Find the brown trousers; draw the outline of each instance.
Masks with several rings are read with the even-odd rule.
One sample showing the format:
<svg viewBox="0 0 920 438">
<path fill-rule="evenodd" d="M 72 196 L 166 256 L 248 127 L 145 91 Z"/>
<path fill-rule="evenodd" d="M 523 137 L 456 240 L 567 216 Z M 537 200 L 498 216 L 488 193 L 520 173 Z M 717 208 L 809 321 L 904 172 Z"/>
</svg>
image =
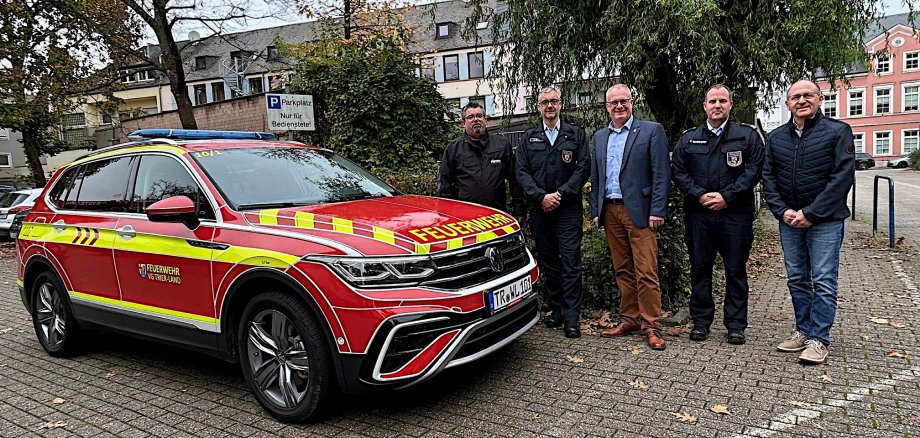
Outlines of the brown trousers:
<svg viewBox="0 0 920 438">
<path fill-rule="evenodd" d="M 657 259 L 658 255 L 656 233 L 648 227 L 640 228 L 634 225 L 624 205 L 605 202 L 603 209 L 603 224 L 616 274 L 616 281 L 621 293 L 620 314 L 623 322 L 637 325 L 643 329 L 660 327 L 658 320 L 661 316 L 661 295 L 657 267 Z"/>
</svg>

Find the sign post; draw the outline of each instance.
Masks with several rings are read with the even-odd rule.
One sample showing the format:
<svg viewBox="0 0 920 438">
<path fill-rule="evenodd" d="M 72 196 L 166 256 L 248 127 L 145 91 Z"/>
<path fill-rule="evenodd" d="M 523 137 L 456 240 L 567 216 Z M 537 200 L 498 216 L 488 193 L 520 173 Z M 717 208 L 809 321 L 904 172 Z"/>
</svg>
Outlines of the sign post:
<svg viewBox="0 0 920 438">
<path fill-rule="evenodd" d="M 315 126 L 313 108 L 313 100 L 311 95 L 277 94 L 266 94 L 267 121 L 269 130 L 274 131 L 311 131 L 315 130 Z"/>
</svg>

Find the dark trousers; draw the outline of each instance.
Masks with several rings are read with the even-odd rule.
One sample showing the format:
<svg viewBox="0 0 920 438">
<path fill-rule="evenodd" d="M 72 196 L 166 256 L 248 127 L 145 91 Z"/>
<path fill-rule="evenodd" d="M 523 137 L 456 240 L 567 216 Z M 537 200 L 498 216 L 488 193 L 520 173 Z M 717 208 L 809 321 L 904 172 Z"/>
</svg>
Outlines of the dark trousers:
<svg viewBox="0 0 920 438">
<path fill-rule="evenodd" d="M 707 211 L 687 211 L 685 220 L 686 238 L 691 266 L 691 292 L 689 311 L 695 327 L 709 328 L 713 321 L 715 308 L 712 293 L 712 273 L 716 253 L 720 254 L 724 262 L 726 285 L 726 291 L 723 310 L 723 323 L 728 330 L 744 330 L 747 326 L 749 285 L 746 270 L 746 265 L 753 242 L 753 213 L 723 213 Z"/>
<path fill-rule="evenodd" d="M 580 203 L 563 204 L 554 211 L 546 213 L 541 210 L 531 211 L 530 225 L 536 245 L 538 261 L 544 277 L 549 308 L 564 321 L 575 321 L 579 319 L 582 296 L 582 257 L 581 250 L 583 217 Z"/>
</svg>

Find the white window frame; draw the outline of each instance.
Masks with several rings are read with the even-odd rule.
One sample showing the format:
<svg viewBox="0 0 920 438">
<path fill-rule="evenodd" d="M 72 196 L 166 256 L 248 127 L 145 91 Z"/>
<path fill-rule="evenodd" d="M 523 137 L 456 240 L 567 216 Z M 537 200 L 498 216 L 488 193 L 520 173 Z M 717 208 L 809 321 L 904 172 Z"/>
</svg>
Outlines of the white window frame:
<svg viewBox="0 0 920 438">
<path fill-rule="evenodd" d="M 883 76 L 893 74 L 893 57 L 890 53 L 883 55 L 877 55 L 876 60 L 875 58 L 876 74 L 878 76 Z M 884 61 L 887 62 L 888 67 L 886 71 L 880 71 L 879 63 Z"/>
<path fill-rule="evenodd" d="M 822 92 L 824 99 L 821 106 L 822 111 L 824 115 L 829 117 L 838 118 L 840 113 L 839 109 L 840 103 L 839 95 L 840 96 L 839 90 L 827 90 Z M 825 105 L 830 101 L 834 101 L 834 109 L 835 111 L 833 115 L 828 114 L 825 110 Z"/>
<path fill-rule="evenodd" d="M 907 72 L 908 71 L 916 71 L 920 70 L 920 51 L 912 51 L 910 52 L 905 52 L 903 55 L 903 64 L 902 62 L 903 71 Z M 918 66 L 913 68 L 907 68 L 908 59 L 911 55 L 915 55 Z"/>
<path fill-rule="evenodd" d="M 847 94 L 846 111 L 847 117 L 861 117 L 866 115 L 866 106 L 867 102 L 866 89 L 864 88 L 853 88 L 847 90 Z M 862 110 L 861 114 L 855 115 L 850 113 L 851 103 L 852 99 L 850 94 L 856 92 L 862 92 L 862 102 L 861 106 Z"/>
<path fill-rule="evenodd" d="M 10 153 L 0 153 L 0 156 L 6 156 L 7 158 L 7 164 L 3 165 L 5 164 L 0 163 L 0 168 L 11 168 L 13 167 L 12 158 L 12 154 Z"/>
<path fill-rule="evenodd" d="M 866 153 L 865 146 L 865 132 L 853 132 L 854 144 L 854 148 L 856 153 Z M 857 137 L 859 141 L 859 145 L 857 148 Z"/>
<path fill-rule="evenodd" d="M 920 149 L 920 129 L 916 128 L 906 129 L 901 130 L 901 154 L 907 154 L 911 152 L 905 150 L 905 139 L 908 132 L 912 132 L 916 134 L 917 144 L 917 148 Z"/>
<path fill-rule="evenodd" d="M 9 140 L 10 138 L 10 129 L 6 128 L 0 128 L 0 140 Z"/>
<path fill-rule="evenodd" d="M 886 85 L 873 86 L 873 115 L 889 115 L 894 113 L 894 100 L 893 85 L 890 84 Z M 878 92 L 881 90 L 888 90 L 888 105 L 889 111 L 885 112 L 878 112 Z"/>
<path fill-rule="evenodd" d="M 901 106 L 900 108 L 902 112 L 916 112 L 920 111 L 920 82 L 906 82 L 901 84 Z M 907 95 L 906 90 L 907 87 L 917 87 L 918 105 L 917 109 L 909 110 L 906 107 L 906 100 Z"/>
<path fill-rule="evenodd" d="M 873 153 L 872 155 L 888 156 L 892 155 L 893 139 L 893 130 L 886 130 L 884 131 L 875 131 L 873 134 Z M 879 152 L 878 142 L 879 144 L 879 134 L 883 134 L 888 133 L 888 151 L 884 153 Z"/>
</svg>

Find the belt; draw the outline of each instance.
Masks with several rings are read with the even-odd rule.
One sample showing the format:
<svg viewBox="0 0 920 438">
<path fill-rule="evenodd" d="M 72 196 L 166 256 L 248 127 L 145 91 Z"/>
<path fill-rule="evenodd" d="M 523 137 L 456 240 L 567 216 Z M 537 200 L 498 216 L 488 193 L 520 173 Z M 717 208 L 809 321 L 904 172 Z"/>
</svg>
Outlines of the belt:
<svg viewBox="0 0 920 438">
<path fill-rule="evenodd" d="M 624 200 L 621 198 L 605 198 L 604 202 L 614 204 L 623 205 L 624 204 Z"/>
</svg>

